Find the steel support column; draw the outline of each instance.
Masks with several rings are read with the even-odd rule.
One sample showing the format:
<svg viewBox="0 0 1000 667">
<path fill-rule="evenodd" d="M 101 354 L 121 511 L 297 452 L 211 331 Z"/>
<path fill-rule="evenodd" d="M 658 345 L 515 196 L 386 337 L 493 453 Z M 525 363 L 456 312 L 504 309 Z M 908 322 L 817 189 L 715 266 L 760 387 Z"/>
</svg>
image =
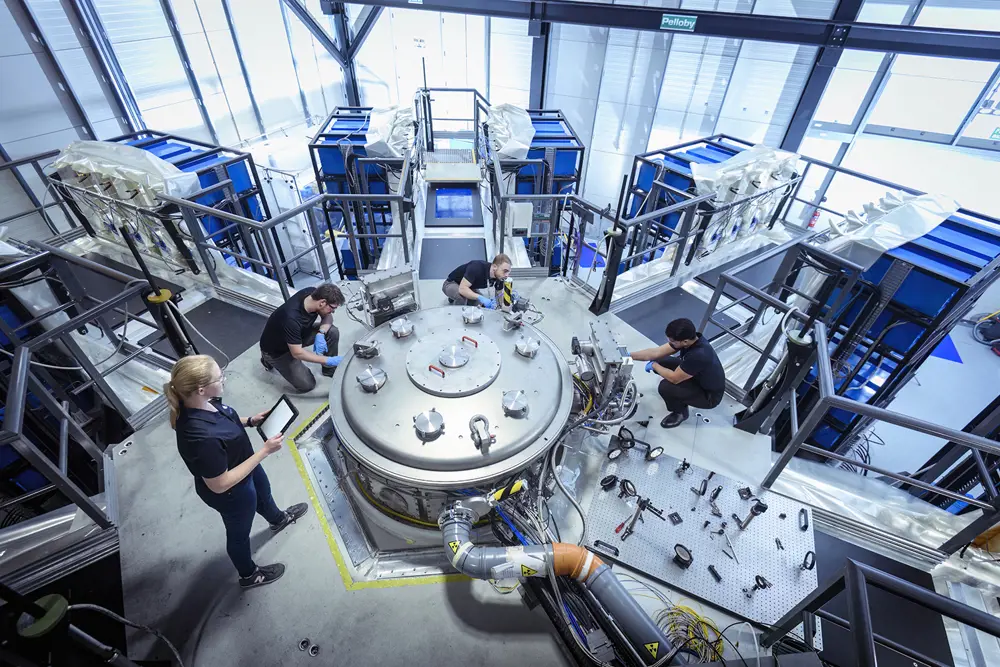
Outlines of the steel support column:
<svg viewBox="0 0 1000 667">
<path fill-rule="evenodd" d="M 550 23 L 533 19 L 529 24 L 529 34 L 532 38 L 532 48 L 530 74 L 529 108 L 540 109 L 545 108 L 544 98 L 545 94 L 545 85 L 549 44 Z"/>
<path fill-rule="evenodd" d="M 353 49 L 350 26 L 347 18 L 345 4 L 337 3 L 335 7 L 336 11 L 333 17 L 333 22 L 342 53 L 345 54 L 345 61 L 343 65 L 345 87 L 349 105 L 354 106 L 360 106 L 360 91 L 357 81 L 357 75 L 353 57 L 346 54 L 351 54 Z"/>
<path fill-rule="evenodd" d="M 171 6 L 169 0 L 160 0 L 160 5 L 183 68 L 203 120 L 213 142 L 219 144 L 217 132 L 205 106 L 201 88 L 196 76 L 193 71 L 182 36 L 177 25 L 176 19 Z"/>
<path fill-rule="evenodd" d="M 344 54 L 318 23 L 305 7 L 296 0 L 281 0 L 286 7 L 300 20 L 313 36 L 338 63 L 342 67 L 347 68 L 347 61 Z"/>
<path fill-rule="evenodd" d="M 247 68 L 244 60 L 240 43 L 233 18 L 229 0 L 221 0 L 222 7 L 225 17 L 241 72 L 247 91 L 254 115 L 260 132 L 262 136 L 266 136 L 267 133 L 258 104 L 255 97 Z"/>
<path fill-rule="evenodd" d="M 847 28 L 836 26 L 830 32 L 828 43 L 819 50 L 780 147 L 784 150 L 796 153 L 805 136 L 813 117 L 843 52 L 842 45 L 848 33 Z M 839 22 L 852 23 L 856 21 L 863 5 L 863 0 L 840 0 L 834 13 L 832 19 Z"/>
<path fill-rule="evenodd" d="M 352 63 L 358 52 L 370 34 L 373 27 L 383 11 L 383 7 L 379 6 L 370 6 L 365 8 L 364 12 L 355 22 L 353 29 L 354 38 L 351 41 L 347 55 L 347 60 Z"/>
<path fill-rule="evenodd" d="M 146 128 L 137 102 L 124 74 L 98 13 L 91 0 L 71 0 L 62 4 L 72 11 L 77 22 L 83 27 L 90 45 L 101 65 L 102 74 L 113 95 L 121 113 L 121 117 L 131 132 L 137 132 Z"/>
</svg>

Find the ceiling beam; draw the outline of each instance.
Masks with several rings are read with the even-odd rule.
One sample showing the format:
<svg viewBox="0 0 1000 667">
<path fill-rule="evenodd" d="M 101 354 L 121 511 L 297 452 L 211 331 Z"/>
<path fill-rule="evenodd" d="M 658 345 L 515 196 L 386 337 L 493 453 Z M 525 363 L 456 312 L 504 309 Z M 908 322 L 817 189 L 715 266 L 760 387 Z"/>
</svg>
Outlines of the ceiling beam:
<svg viewBox="0 0 1000 667">
<path fill-rule="evenodd" d="M 340 50 L 331 38 L 316 21 L 309 11 L 297 0 L 281 0 L 285 5 L 300 21 L 309 31 L 316 40 L 338 63 L 342 67 L 347 67 L 348 60 L 345 53 Z"/>
<path fill-rule="evenodd" d="M 423 0 L 420 4 L 406 0 L 356 0 L 360 4 L 499 17 L 661 32 L 661 21 L 664 14 L 687 16 L 697 19 L 693 30 L 682 33 L 688 34 L 807 45 L 1000 62 L 1000 33 L 884 24 L 869 24 L 843 21 L 705 11 L 669 10 L 654 7 L 556 0 Z"/>
<path fill-rule="evenodd" d="M 353 60 L 367 38 L 383 10 L 383 6 L 368 6 L 355 22 L 353 28 L 354 36 L 350 43 L 347 55 L 348 60 Z"/>
</svg>

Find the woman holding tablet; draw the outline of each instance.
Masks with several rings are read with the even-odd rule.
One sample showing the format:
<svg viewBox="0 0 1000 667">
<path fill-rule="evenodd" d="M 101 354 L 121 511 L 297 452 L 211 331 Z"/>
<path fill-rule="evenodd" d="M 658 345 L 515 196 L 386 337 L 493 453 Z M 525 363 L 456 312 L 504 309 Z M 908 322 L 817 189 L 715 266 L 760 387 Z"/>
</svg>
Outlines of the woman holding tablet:
<svg viewBox="0 0 1000 667">
<path fill-rule="evenodd" d="M 176 433 L 179 453 L 195 479 L 195 491 L 205 503 L 221 514 L 226 530 L 228 555 L 238 571 L 240 587 L 249 588 L 270 583 L 281 577 L 286 567 L 280 563 L 258 567 L 251 556 L 250 533 L 255 513 L 265 517 L 274 533 L 280 531 L 306 513 L 307 505 L 303 502 L 281 511 L 272 498 L 269 481 L 261 464 L 264 459 L 281 448 L 283 433 L 279 433 L 264 442 L 263 448 L 255 452 L 244 429 L 259 425 L 268 414 L 261 413 L 242 420 L 233 408 L 221 403 L 226 377 L 214 359 L 206 355 L 192 355 L 179 360 L 172 369 L 170 382 L 164 388 L 170 408 L 170 422 Z"/>
</svg>

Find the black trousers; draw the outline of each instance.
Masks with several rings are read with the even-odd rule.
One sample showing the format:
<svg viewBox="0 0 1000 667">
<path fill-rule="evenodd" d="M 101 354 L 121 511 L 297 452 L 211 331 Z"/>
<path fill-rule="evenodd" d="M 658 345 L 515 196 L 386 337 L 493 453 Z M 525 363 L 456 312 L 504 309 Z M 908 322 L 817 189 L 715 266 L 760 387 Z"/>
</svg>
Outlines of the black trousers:
<svg viewBox="0 0 1000 667">
<path fill-rule="evenodd" d="M 719 405 L 724 397 L 724 392 L 707 392 L 698 382 L 696 377 L 674 384 L 663 378 L 659 384 L 658 391 L 669 412 L 685 412 L 688 406 L 699 408 L 710 409 Z M 672 356 L 656 361 L 661 365 L 674 371 L 682 362 L 679 358 Z"/>
<path fill-rule="evenodd" d="M 196 487 L 199 497 L 208 505 L 220 513 L 226 530 L 227 552 L 240 577 L 249 577 L 257 569 L 251 554 L 250 534 L 255 514 L 261 514 L 271 525 L 279 524 L 284 518 L 284 514 L 277 506 L 272 495 L 269 480 L 262 466 L 258 465 L 249 476 L 228 491 L 218 495 L 200 484 Z"/>
</svg>

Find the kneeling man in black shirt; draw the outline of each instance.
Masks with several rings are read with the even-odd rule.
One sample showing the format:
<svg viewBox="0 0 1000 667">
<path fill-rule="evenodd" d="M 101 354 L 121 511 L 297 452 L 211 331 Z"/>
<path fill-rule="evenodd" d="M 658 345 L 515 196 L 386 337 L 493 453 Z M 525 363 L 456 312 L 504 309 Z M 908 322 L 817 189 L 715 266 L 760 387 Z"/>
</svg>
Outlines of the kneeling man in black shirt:
<svg viewBox="0 0 1000 667">
<path fill-rule="evenodd" d="M 442 290 L 452 304 L 474 305 L 478 302 L 481 306 L 492 309 L 497 307 L 496 300 L 479 293 L 492 284 L 498 293 L 502 288 L 504 280 L 510 275 L 512 262 L 507 255 L 502 253 L 495 256 L 491 263 L 484 260 L 473 260 L 459 266 L 452 271 L 443 283 Z"/>
<path fill-rule="evenodd" d="M 669 412 L 660 422 L 661 428 L 674 428 L 689 417 L 689 406 L 706 409 L 714 408 L 721 403 L 725 392 L 725 375 L 723 367 L 713 348 L 696 330 L 693 323 L 685 317 L 671 321 L 666 328 L 667 344 L 634 352 L 631 357 L 637 361 L 647 361 L 646 371 L 655 373 L 662 378 L 657 391 L 663 399 Z"/>
</svg>

